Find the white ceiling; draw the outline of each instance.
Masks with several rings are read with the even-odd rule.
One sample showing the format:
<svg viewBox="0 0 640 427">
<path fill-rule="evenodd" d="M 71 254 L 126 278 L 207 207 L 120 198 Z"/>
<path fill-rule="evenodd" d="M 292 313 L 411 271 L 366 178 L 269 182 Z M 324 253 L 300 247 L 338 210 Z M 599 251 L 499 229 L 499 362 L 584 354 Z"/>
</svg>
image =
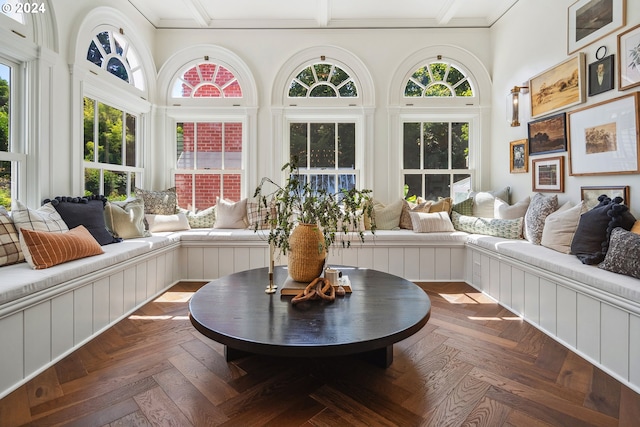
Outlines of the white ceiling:
<svg viewBox="0 0 640 427">
<path fill-rule="evenodd" d="M 489 27 L 519 0 L 172 0 L 167 2 L 155 0 L 128 0 L 137 9 L 157 28 L 425 28 L 448 27 Z"/>
</svg>

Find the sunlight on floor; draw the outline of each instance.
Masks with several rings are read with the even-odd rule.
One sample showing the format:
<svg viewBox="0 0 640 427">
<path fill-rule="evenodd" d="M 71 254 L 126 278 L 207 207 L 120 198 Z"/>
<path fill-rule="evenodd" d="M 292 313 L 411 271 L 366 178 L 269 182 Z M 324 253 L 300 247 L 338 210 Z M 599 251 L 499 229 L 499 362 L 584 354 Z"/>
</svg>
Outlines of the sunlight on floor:
<svg viewBox="0 0 640 427">
<path fill-rule="evenodd" d="M 448 294 L 440 293 L 439 295 L 448 302 L 452 304 L 496 304 L 496 302 L 482 293 L 468 293 Z"/>
<path fill-rule="evenodd" d="M 156 299 L 155 298 L 154 302 L 188 302 L 194 292 L 185 292 L 167 291 Z"/>
<path fill-rule="evenodd" d="M 481 321 L 522 321 L 523 319 L 519 317 L 515 316 L 503 317 L 482 317 L 472 316 L 468 316 L 466 317 L 470 320 Z"/>
<path fill-rule="evenodd" d="M 189 320 L 188 316 L 178 316 L 160 315 L 156 316 L 148 315 L 132 315 L 127 318 L 130 320 Z"/>
</svg>

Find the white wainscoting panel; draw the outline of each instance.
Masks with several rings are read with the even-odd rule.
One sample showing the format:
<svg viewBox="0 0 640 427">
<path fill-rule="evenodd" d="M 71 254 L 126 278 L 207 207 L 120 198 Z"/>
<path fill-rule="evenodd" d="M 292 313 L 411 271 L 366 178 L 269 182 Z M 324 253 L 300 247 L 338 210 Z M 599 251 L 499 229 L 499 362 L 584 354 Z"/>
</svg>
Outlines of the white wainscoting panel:
<svg viewBox="0 0 640 427">
<path fill-rule="evenodd" d="M 594 360 L 600 362 L 600 328 L 601 320 L 600 301 L 583 294 L 577 294 L 577 349 Z"/>
<path fill-rule="evenodd" d="M 31 372 L 37 369 L 51 360 L 51 301 L 47 300 L 24 310 L 24 331 L 25 335 L 24 348 L 24 366 L 25 372 Z"/>
<path fill-rule="evenodd" d="M 94 321 L 93 314 L 93 299 L 94 283 L 74 290 L 73 295 L 74 300 L 73 302 L 74 322 L 73 326 L 74 336 L 74 346 L 89 338 L 93 332 L 93 325 Z"/>
<path fill-rule="evenodd" d="M 56 297 L 51 300 L 51 359 L 55 359 L 60 357 L 68 350 L 74 347 L 74 317 L 75 313 L 73 309 L 74 305 L 74 292 L 68 292 Z M 91 287 L 91 284 L 86 287 Z"/>
<path fill-rule="evenodd" d="M 0 346 L 0 378 L 0 390 L 5 390 L 11 387 L 22 379 L 25 371 L 24 356 L 25 347 L 24 338 L 25 334 L 24 323 L 24 310 L 0 319 L 0 342 L 3 342 Z"/>
<path fill-rule="evenodd" d="M 629 377 L 629 313 L 618 308 L 605 303 L 601 303 L 601 362 L 606 366 L 611 368 L 625 378 Z"/>
<path fill-rule="evenodd" d="M 575 291 L 566 288 L 562 286 L 557 286 L 557 335 L 562 340 L 573 347 L 576 347 L 577 339 L 577 296 Z"/>
</svg>

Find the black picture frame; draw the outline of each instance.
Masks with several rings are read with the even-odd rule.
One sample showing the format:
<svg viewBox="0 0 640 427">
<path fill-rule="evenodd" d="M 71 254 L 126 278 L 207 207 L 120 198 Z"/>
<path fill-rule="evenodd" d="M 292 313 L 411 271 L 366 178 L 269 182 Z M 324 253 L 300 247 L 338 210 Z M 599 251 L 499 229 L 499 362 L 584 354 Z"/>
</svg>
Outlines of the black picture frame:
<svg viewBox="0 0 640 427">
<path fill-rule="evenodd" d="M 613 54 L 589 64 L 588 69 L 588 95 L 592 96 L 614 89 L 614 81 L 615 69 L 614 54 Z M 598 77 L 600 67 L 603 73 L 602 78 Z"/>
<path fill-rule="evenodd" d="M 567 151 L 566 113 L 561 113 L 533 121 L 528 123 L 528 134 L 529 156 L 533 156 L 543 154 Z"/>
</svg>

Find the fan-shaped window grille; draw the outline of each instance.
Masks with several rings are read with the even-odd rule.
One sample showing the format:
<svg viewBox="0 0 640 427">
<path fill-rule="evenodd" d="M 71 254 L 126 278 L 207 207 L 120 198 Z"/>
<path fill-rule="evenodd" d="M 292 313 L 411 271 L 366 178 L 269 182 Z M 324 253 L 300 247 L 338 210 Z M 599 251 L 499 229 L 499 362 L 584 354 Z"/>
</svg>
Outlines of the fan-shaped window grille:
<svg viewBox="0 0 640 427">
<path fill-rule="evenodd" d="M 465 73 L 455 66 L 445 62 L 433 62 L 415 70 L 405 85 L 404 94 L 405 97 L 473 97 L 474 93 L 470 82 Z"/>
<path fill-rule="evenodd" d="M 177 98 L 242 98 L 242 89 L 235 75 L 226 68 L 220 65 L 208 62 L 204 62 L 193 66 L 186 70 L 181 76 L 177 78 L 173 86 L 172 97 Z"/>
<path fill-rule="evenodd" d="M 144 82 L 142 66 L 134 49 L 125 37 L 121 34 L 115 33 L 111 31 L 103 31 L 94 37 L 89 46 L 87 53 L 87 60 L 117 77 L 139 89 L 144 91 Z"/>
<path fill-rule="evenodd" d="M 297 76 L 291 81 L 289 88 L 289 97 L 296 98 L 316 98 L 320 97 L 331 98 L 352 98 L 358 96 L 357 86 L 351 76 L 344 70 L 334 64 L 324 62 L 308 66 L 299 72 Z"/>
</svg>

